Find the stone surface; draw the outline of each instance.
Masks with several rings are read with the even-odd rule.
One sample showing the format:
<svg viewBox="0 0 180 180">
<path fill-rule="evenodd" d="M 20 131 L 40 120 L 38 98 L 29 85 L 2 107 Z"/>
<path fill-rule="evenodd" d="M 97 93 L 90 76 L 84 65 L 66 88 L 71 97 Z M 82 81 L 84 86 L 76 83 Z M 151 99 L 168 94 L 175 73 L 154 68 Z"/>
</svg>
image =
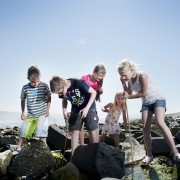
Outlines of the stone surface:
<svg viewBox="0 0 180 180">
<path fill-rule="evenodd" d="M 15 156 L 9 168 L 9 172 L 17 176 L 27 176 L 32 177 L 30 176 L 35 176 L 39 177 L 44 172 L 48 171 L 52 168 L 53 168 L 55 164 L 55 160 L 48 146 L 43 142 L 39 140 L 33 140 L 29 146 L 29 144 L 27 145 L 23 148 L 22 149 L 19 154 Z"/>
<path fill-rule="evenodd" d="M 80 171 L 84 172 L 87 176 L 89 178 L 93 180 L 94 180 L 106 177 L 119 178 L 120 178 L 124 176 L 124 161 L 125 155 L 123 151 L 122 153 L 119 149 L 104 143 L 97 143 L 93 144 L 89 144 L 86 146 L 81 146 L 77 147 L 72 158 L 72 163 L 74 163 Z"/>
<path fill-rule="evenodd" d="M 129 136 L 129 138 L 128 136 L 122 145 L 122 151 L 126 152 L 125 153 L 125 160 L 124 164 L 126 165 L 131 164 L 137 161 L 142 160 L 145 156 L 146 153 L 145 152 L 144 146 L 139 144 L 139 142 L 134 138 Z"/>
<path fill-rule="evenodd" d="M 79 171 L 78 169 L 73 163 L 69 162 L 69 163 L 53 172 L 52 171 L 52 175 L 51 175 L 53 180 L 79 180 Z"/>
<path fill-rule="evenodd" d="M 50 125 L 52 126 L 49 126 L 48 132 L 47 143 L 51 149 L 52 150 L 60 150 L 64 152 L 67 149 L 71 147 L 71 137 L 68 132 L 67 134 L 65 131 L 66 130 L 61 129 L 55 125 Z"/>
<path fill-rule="evenodd" d="M 11 150 L 7 150 L 1 153 L 0 154 L 0 173 L 5 174 L 3 175 L 7 174 L 7 168 L 9 165 L 12 157 L 12 153 Z"/>
</svg>

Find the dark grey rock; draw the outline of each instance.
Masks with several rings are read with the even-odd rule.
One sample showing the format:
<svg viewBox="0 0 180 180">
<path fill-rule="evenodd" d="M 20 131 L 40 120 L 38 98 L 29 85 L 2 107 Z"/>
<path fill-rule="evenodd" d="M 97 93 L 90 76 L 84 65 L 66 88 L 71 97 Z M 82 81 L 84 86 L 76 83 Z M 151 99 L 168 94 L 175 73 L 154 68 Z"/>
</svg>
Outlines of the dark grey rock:
<svg viewBox="0 0 180 180">
<path fill-rule="evenodd" d="M 97 151 L 96 164 L 98 172 L 99 173 L 101 178 L 107 177 L 114 178 L 122 178 L 124 175 L 124 169 L 125 153 L 118 149 L 118 148 L 110 146 L 104 143 L 99 143 L 98 149 Z"/>
<path fill-rule="evenodd" d="M 29 144 L 27 145 L 23 148 L 22 149 L 18 155 L 16 155 L 11 164 L 9 168 L 9 172 L 17 176 L 25 176 L 32 177 L 30 176 L 38 177 L 45 172 L 50 170 L 55 164 L 55 160 L 49 148 L 43 141 L 39 140 L 33 140 L 29 146 Z"/>
<path fill-rule="evenodd" d="M 14 144 L 15 146 L 16 142 L 16 136 L 6 135 L 8 136 L 4 136 L 0 137 L 0 146 L 3 146 L 9 144 Z"/>
<path fill-rule="evenodd" d="M 72 162 L 76 165 L 79 170 L 86 174 L 89 178 L 94 180 L 106 177 L 119 178 L 123 177 L 124 175 L 124 167 L 125 153 L 120 151 L 120 149 L 114 147 L 106 144 L 107 143 L 96 143 L 94 144 L 89 144 L 86 146 L 81 146 L 77 147 L 72 158 Z"/>
<path fill-rule="evenodd" d="M 47 143 L 51 149 L 52 150 L 61 150 L 63 153 L 66 149 L 71 148 L 71 136 L 67 133 L 66 133 L 64 129 L 61 129 L 55 125 L 50 125 L 52 126 L 49 126 L 48 132 Z"/>
</svg>

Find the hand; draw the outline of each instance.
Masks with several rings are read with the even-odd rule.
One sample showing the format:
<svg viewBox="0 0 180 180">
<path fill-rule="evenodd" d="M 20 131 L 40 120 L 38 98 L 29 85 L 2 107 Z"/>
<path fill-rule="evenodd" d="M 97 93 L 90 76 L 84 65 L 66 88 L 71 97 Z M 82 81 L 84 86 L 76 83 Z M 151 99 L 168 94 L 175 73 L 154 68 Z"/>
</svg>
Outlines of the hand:
<svg viewBox="0 0 180 180">
<path fill-rule="evenodd" d="M 123 94 L 124 98 L 129 99 L 129 98 L 130 94 L 129 96 L 128 92 L 124 91 Z"/>
<path fill-rule="evenodd" d="M 46 110 L 45 117 L 48 117 L 49 115 L 49 111 L 47 111 Z"/>
<path fill-rule="evenodd" d="M 123 85 L 124 83 L 125 85 L 126 81 L 123 77 L 120 77 L 120 81 L 121 81 Z"/>
<path fill-rule="evenodd" d="M 69 114 L 67 113 L 63 113 L 64 119 L 65 121 L 69 120 Z"/>
<path fill-rule="evenodd" d="M 26 114 L 24 113 L 21 114 L 21 119 L 24 120 L 26 119 Z"/>
<path fill-rule="evenodd" d="M 103 106 L 101 110 L 104 112 L 109 112 L 109 109 L 105 109 Z"/>
<path fill-rule="evenodd" d="M 89 110 L 85 108 L 80 111 L 81 114 L 81 118 L 85 118 L 87 115 L 88 111 Z"/>
</svg>

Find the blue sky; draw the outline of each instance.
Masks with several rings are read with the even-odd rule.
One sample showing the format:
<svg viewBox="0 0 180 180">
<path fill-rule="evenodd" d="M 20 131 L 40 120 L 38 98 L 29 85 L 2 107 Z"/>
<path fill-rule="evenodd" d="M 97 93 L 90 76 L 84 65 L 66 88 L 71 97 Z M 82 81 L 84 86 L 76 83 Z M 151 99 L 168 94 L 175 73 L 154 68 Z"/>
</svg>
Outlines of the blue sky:
<svg viewBox="0 0 180 180">
<path fill-rule="evenodd" d="M 41 80 L 49 84 L 49 81 L 53 75 L 60 75 L 66 78 L 74 77 L 77 78 L 85 74 L 91 73 L 96 64 L 102 63 L 106 66 L 107 74 L 104 80 L 104 93 L 101 98 L 101 103 L 97 103 L 97 107 L 99 116 L 105 116 L 106 114 L 102 112 L 100 108 L 107 103 L 113 100 L 115 92 L 122 89 L 117 71 L 117 66 L 119 61 L 124 58 L 129 58 L 139 64 L 139 69 L 151 75 L 161 87 L 166 96 L 167 102 L 167 113 L 180 112 L 179 104 L 180 96 L 179 90 L 180 46 L 180 10 L 180 1 L 176 0 L 150 0 L 135 0 L 67 0 L 0 0 L 0 7 L 0 80 L 1 84 L 0 93 L 0 111 L 20 111 L 20 94 L 22 86 L 27 82 L 27 69 L 32 65 L 37 65 L 41 70 L 42 75 Z M 128 100 L 128 110 L 130 119 L 140 116 L 141 99 Z M 61 103 L 57 96 L 53 94 L 50 112 L 62 114 L 61 109 Z"/>
</svg>

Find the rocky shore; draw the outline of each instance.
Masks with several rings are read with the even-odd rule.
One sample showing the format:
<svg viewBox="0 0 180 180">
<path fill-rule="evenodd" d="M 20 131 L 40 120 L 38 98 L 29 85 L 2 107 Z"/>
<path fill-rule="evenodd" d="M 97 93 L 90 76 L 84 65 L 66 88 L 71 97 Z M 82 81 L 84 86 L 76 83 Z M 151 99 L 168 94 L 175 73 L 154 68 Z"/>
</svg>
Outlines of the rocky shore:
<svg viewBox="0 0 180 180">
<path fill-rule="evenodd" d="M 85 133 L 85 143 L 88 145 L 79 146 L 76 150 L 71 160 L 70 146 L 71 136 L 65 127 L 61 127 L 54 125 L 49 126 L 49 134 L 47 140 L 47 145 L 35 138 L 27 142 L 19 154 L 15 156 L 12 156 L 12 152 L 16 147 L 19 135 L 19 127 L 0 129 L 0 179 L 8 180 L 19 179 L 31 179 L 33 180 L 48 179 L 77 180 L 89 180 L 110 179 L 114 178 L 127 180 L 128 179 L 159 179 L 167 179 L 171 180 L 180 179 L 180 165 L 174 163 L 171 154 L 170 149 L 156 125 L 154 121 L 152 123 L 152 132 L 151 130 L 154 161 L 146 168 L 142 168 L 140 165 L 140 161 L 145 155 L 144 143 L 142 129 L 142 124 L 140 120 L 136 120 L 130 123 L 130 133 L 125 133 L 123 128 L 120 136 L 122 149 L 115 148 L 113 137 L 109 136 L 106 139 L 104 143 L 90 144 L 89 143 L 88 133 Z M 175 143 L 180 152 L 180 122 L 174 118 L 170 117 L 166 117 L 165 120 L 173 135 Z M 100 134 L 102 125 L 100 124 Z"/>
</svg>

